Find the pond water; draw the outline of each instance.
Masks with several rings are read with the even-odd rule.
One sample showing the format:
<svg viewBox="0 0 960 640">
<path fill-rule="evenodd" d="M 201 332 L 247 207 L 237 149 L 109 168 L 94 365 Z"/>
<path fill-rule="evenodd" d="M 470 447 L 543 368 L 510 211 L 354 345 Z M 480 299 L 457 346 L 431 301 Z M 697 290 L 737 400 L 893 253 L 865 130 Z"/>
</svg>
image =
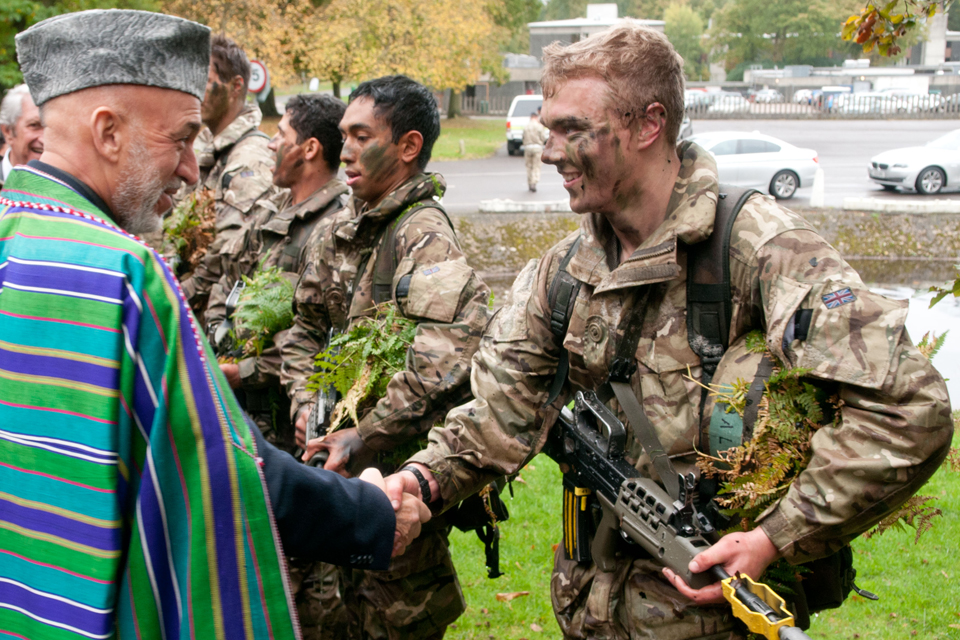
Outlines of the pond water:
<svg viewBox="0 0 960 640">
<path fill-rule="evenodd" d="M 913 343 L 919 342 L 925 332 L 931 331 L 938 335 L 950 331 L 942 348 L 932 361 L 934 365 L 946 380 L 951 399 L 960 399 L 960 331 L 952 331 L 960 325 L 960 299 L 949 296 L 938 303 L 931 309 L 929 303 L 933 296 L 925 289 L 919 292 L 910 287 L 880 288 L 873 289 L 891 298 L 909 299 L 909 311 L 906 325 Z M 953 409 L 959 408 L 955 403 Z"/>
</svg>

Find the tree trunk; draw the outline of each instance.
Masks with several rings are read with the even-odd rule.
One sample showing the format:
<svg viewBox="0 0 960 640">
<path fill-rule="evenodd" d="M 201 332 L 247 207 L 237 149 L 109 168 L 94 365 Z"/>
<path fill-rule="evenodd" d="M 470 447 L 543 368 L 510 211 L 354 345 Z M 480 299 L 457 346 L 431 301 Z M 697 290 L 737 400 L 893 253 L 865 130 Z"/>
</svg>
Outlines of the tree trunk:
<svg viewBox="0 0 960 640">
<path fill-rule="evenodd" d="M 448 118 L 451 119 L 455 118 L 461 115 L 461 93 L 456 91 L 451 90 L 448 111 Z"/>
<path fill-rule="evenodd" d="M 341 89 L 339 81 L 332 81 L 332 89 L 334 97 L 341 99 Z"/>
<path fill-rule="evenodd" d="M 263 117 L 280 117 L 281 115 L 278 110 L 276 105 L 275 98 L 274 89 L 271 87 L 270 91 L 265 100 L 259 103 Z"/>
</svg>

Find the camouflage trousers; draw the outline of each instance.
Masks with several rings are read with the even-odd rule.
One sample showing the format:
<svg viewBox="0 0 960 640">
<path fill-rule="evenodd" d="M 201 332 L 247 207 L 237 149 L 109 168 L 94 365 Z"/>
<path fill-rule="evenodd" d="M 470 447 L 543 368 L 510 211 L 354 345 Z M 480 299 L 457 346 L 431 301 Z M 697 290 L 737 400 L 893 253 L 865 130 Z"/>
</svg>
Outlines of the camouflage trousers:
<svg viewBox="0 0 960 640">
<path fill-rule="evenodd" d="M 291 574 L 304 640 L 425 640 L 442 638 L 447 626 L 456 620 L 465 609 L 465 601 L 448 549 L 448 527 L 425 532 L 415 540 L 403 555 L 393 559 L 387 571 L 365 571 L 336 567 L 322 562 L 306 567 L 292 561 L 291 567 L 298 566 L 296 577 L 292 567 Z"/>
<path fill-rule="evenodd" d="M 727 605 L 695 606 L 662 576 L 660 564 L 648 559 L 619 559 L 615 571 L 608 573 L 599 571 L 595 564 L 579 564 L 564 558 L 563 546 L 559 545 L 555 555 L 554 570 L 551 581 L 551 595 L 554 612 L 566 639 L 617 640 L 655 639 L 660 640 L 741 640 L 745 637 Z"/>
</svg>

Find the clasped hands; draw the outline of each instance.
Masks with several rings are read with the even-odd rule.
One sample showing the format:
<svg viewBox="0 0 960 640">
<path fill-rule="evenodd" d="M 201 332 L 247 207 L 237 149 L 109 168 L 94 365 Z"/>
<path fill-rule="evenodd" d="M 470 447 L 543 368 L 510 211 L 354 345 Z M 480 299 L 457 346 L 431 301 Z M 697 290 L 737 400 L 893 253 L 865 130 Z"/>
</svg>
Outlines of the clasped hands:
<svg viewBox="0 0 960 640">
<path fill-rule="evenodd" d="M 324 469 L 338 473 L 345 477 L 351 477 L 346 465 L 353 459 L 354 464 L 363 466 L 372 463 L 374 452 L 365 445 L 356 428 L 340 429 L 320 438 L 313 439 L 309 442 L 305 441 L 305 428 L 308 411 L 302 411 L 295 424 L 297 443 L 306 450 L 301 459 L 306 462 L 321 451 L 328 451 L 328 457 L 324 465 Z M 376 486 L 387 495 L 395 512 L 396 524 L 392 557 L 400 556 L 421 532 L 422 525 L 431 519 L 430 509 L 420 500 L 419 493 L 389 492 L 386 482 L 394 475 L 385 480 L 379 470 L 373 467 L 368 467 L 358 475 L 360 479 Z"/>
</svg>

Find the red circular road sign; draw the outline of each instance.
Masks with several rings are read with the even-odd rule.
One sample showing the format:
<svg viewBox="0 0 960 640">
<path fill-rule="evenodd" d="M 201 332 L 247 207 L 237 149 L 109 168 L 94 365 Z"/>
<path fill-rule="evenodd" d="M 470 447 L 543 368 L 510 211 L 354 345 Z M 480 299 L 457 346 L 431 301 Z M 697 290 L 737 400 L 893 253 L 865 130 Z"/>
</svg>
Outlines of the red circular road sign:
<svg viewBox="0 0 960 640">
<path fill-rule="evenodd" d="M 248 85 L 248 91 L 254 93 L 259 93 L 264 90 L 268 83 L 268 75 L 266 67 L 263 63 L 257 60 L 251 60 L 251 70 L 250 79 Z"/>
</svg>

